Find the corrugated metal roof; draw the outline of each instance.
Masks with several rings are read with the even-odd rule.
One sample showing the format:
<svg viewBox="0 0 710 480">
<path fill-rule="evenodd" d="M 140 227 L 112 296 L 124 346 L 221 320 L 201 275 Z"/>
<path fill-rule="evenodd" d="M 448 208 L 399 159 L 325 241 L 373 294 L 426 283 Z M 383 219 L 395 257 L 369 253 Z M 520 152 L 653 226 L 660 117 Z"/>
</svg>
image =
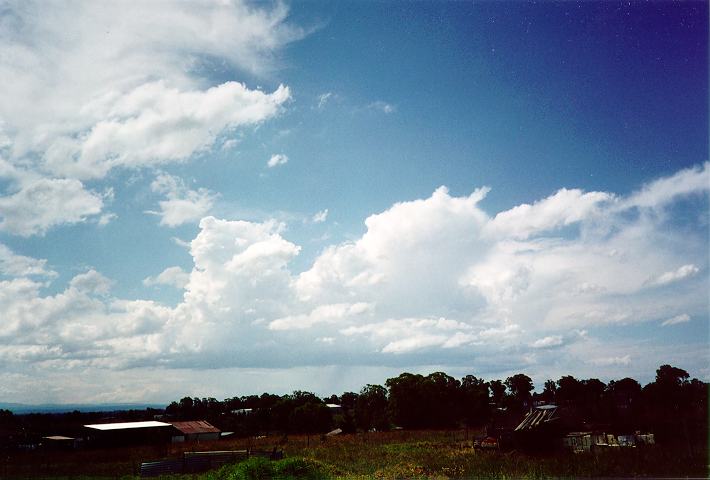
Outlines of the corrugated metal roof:
<svg viewBox="0 0 710 480">
<path fill-rule="evenodd" d="M 557 420 L 557 407 L 553 405 L 545 405 L 547 406 L 537 407 L 529 412 L 523 420 L 515 429 L 515 431 L 530 430 L 536 428 L 542 424 Z"/>
<path fill-rule="evenodd" d="M 145 428 L 168 427 L 172 425 L 169 423 L 154 421 L 141 421 L 139 422 L 125 422 L 119 423 L 97 424 L 84 425 L 84 427 L 103 431 L 127 429 Z"/>
<path fill-rule="evenodd" d="M 174 422 L 170 422 L 172 425 L 186 435 L 190 434 L 209 433 L 218 433 L 221 431 L 215 427 L 208 422 L 203 420 L 198 421 L 192 421 Z"/>
</svg>

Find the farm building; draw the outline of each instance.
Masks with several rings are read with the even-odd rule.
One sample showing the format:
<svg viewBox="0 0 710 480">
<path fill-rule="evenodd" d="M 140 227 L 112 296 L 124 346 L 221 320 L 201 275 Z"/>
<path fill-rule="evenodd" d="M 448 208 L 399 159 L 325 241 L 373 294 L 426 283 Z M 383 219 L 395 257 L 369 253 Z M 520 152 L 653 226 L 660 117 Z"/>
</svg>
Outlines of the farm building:
<svg viewBox="0 0 710 480">
<path fill-rule="evenodd" d="M 519 431 L 534 430 L 552 422 L 557 421 L 560 417 L 558 413 L 558 409 L 556 405 L 541 405 L 530 410 L 530 411 L 515 429 L 515 431 Z"/>
<path fill-rule="evenodd" d="M 542 405 L 530 409 L 528 413 L 513 431 L 514 441 L 516 447 L 526 451 L 536 451 L 538 452 L 554 450 L 557 442 L 563 433 L 563 425 L 561 411 L 556 405 Z"/>
<path fill-rule="evenodd" d="M 337 404 L 327 403 L 326 405 L 332 414 L 338 414 L 342 413 L 342 406 Z"/>
<path fill-rule="evenodd" d="M 155 421 L 142 421 L 138 422 L 127 422 L 83 425 L 86 430 L 87 441 L 92 444 L 107 446 L 116 446 L 150 444 L 169 443 L 176 430 L 170 423 Z"/>
<path fill-rule="evenodd" d="M 198 421 L 191 421 L 169 422 L 177 430 L 172 437 L 172 443 L 177 443 L 195 441 L 199 442 L 204 441 L 216 440 L 220 438 L 220 430 L 204 420 Z"/>
<path fill-rule="evenodd" d="M 81 443 L 81 439 L 70 437 L 58 435 L 54 435 L 52 436 L 48 436 L 42 437 L 42 441 L 41 444 L 43 448 L 53 450 L 69 450 L 76 449 Z"/>
</svg>

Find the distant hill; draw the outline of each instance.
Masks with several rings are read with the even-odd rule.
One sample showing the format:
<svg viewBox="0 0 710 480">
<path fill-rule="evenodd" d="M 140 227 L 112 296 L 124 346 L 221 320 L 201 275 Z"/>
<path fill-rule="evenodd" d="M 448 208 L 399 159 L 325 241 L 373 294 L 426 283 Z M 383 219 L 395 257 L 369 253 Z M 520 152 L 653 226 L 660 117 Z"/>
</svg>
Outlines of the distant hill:
<svg viewBox="0 0 710 480">
<path fill-rule="evenodd" d="M 109 404 L 41 404 L 35 405 L 16 403 L 4 403 L 0 402 L 0 409 L 10 410 L 15 414 L 40 413 L 61 413 L 70 412 L 77 410 L 83 413 L 90 412 L 106 412 L 132 410 L 143 410 L 147 408 L 164 409 L 166 404 L 121 403 Z"/>
</svg>

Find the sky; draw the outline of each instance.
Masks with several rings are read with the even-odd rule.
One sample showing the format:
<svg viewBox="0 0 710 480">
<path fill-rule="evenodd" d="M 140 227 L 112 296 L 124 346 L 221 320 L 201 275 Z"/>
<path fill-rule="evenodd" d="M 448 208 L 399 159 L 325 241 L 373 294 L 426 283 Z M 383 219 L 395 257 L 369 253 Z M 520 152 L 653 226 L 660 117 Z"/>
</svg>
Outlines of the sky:
<svg viewBox="0 0 710 480">
<path fill-rule="evenodd" d="M 694 377 L 710 381 L 709 324 L 708 3 L 534 2 L 112 2 L 0 1 L 0 304 L 0 401 L 31 403 L 167 402 L 187 396 L 226 398 L 254 393 L 308 390 L 322 395 L 357 390 L 407 371 L 495 379 L 526 372 L 537 384 L 569 374 L 582 378 L 653 380 L 656 368 L 667 363 L 687 370 Z"/>
</svg>

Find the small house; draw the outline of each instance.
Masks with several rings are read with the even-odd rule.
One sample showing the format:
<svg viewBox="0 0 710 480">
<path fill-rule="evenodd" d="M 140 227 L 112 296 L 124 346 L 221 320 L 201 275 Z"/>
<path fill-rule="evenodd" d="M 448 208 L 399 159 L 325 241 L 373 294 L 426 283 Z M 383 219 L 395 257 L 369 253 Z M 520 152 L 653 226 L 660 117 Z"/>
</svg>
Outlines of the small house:
<svg viewBox="0 0 710 480">
<path fill-rule="evenodd" d="M 172 437 L 172 443 L 193 442 L 219 440 L 221 431 L 208 422 L 203 420 L 191 421 L 169 422 L 176 430 Z"/>
</svg>

